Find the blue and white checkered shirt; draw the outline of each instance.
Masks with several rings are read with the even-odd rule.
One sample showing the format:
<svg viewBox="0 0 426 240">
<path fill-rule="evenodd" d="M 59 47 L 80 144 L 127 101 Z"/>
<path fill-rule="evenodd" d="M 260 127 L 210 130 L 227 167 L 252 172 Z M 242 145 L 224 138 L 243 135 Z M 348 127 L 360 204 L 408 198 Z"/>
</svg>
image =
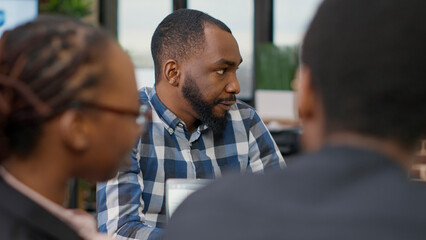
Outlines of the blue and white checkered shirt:
<svg viewBox="0 0 426 240">
<path fill-rule="evenodd" d="M 205 178 L 218 178 L 225 172 L 261 172 L 268 168 L 279 168 L 285 165 L 284 161 L 273 139 L 254 109 L 245 103 L 238 101 L 233 105 L 228 113 L 228 122 L 222 133 L 214 135 L 211 129 L 202 123 L 191 135 L 186 129 L 185 124 L 161 103 L 154 89 L 150 88 L 143 88 L 140 92 L 141 103 L 150 104 L 152 108 L 152 121 L 149 126 L 148 135 L 140 138 L 131 158 L 131 166 L 124 171 L 120 171 L 115 178 L 107 182 L 98 184 L 97 197 L 98 223 L 100 232 L 117 233 L 119 238 L 130 239 L 152 239 L 160 235 L 166 221 L 165 208 L 165 181 L 169 178 L 186 178 L 190 179 Z"/>
</svg>

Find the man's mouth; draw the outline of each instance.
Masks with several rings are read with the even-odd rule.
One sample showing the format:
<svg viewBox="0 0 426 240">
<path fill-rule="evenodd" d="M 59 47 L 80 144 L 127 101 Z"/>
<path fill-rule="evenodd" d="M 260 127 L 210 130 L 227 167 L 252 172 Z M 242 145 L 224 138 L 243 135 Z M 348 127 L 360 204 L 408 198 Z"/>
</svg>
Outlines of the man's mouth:
<svg viewBox="0 0 426 240">
<path fill-rule="evenodd" d="M 222 101 L 217 104 L 218 105 L 222 108 L 227 111 L 229 111 L 232 105 L 235 104 L 235 101 Z"/>
<path fill-rule="evenodd" d="M 223 109 L 227 111 L 229 111 L 232 105 L 235 104 L 236 100 L 236 99 L 235 95 L 231 95 L 231 96 L 227 98 L 223 98 L 216 101 L 215 104 L 216 105 L 220 106 Z"/>
</svg>

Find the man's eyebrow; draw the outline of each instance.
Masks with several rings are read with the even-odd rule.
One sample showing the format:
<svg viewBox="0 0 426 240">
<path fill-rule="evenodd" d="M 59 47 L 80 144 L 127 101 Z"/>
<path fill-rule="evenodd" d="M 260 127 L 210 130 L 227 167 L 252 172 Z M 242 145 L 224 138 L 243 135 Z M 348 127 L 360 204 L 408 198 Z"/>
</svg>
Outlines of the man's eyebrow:
<svg viewBox="0 0 426 240">
<path fill-rule="evenodd" d="M 213 64 L 218 65 L 223 65 L 225 64 L 231 66 L 236 66 L 237 64 L 236 62 L 224 59 L 221 59 L 217 61 Z M 241 57 L 239 64 L 240 64 L 244 61 L 243 60 Z"/>
</svg>

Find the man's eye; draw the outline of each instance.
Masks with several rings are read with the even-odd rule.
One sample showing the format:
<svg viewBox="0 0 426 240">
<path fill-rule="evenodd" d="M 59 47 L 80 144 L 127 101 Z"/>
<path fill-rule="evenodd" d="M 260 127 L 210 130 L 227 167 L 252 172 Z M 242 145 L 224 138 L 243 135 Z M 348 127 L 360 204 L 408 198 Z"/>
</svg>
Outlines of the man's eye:
<svg viewBox="0 0 426 240">
<path fill-rule="evenodd" d="M 219 75 L 223 75 L 225 73 L 226 69 L 221 69 L 216 71 Z"/>
</svg>

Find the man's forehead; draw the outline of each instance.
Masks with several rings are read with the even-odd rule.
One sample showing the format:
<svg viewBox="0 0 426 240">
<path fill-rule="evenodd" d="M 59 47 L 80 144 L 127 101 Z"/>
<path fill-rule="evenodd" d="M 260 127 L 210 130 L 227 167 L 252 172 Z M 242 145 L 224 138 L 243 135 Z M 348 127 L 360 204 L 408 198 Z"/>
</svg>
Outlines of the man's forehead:
<svg viewBox="0 0 426 240">
<path fill-rule="evenodd" d="M 238 43 L 232 34 L 216 26 L 211 24 L 207 24 L 204 31 L 205 35 L 205 41 L 203 50 L 202 55 L 209 58 L 209 62 L 215 63 L 219 63 L 231 65 L 239 65 L 242 61 L 241 55 L 239 49 Z"/>
</svg>

